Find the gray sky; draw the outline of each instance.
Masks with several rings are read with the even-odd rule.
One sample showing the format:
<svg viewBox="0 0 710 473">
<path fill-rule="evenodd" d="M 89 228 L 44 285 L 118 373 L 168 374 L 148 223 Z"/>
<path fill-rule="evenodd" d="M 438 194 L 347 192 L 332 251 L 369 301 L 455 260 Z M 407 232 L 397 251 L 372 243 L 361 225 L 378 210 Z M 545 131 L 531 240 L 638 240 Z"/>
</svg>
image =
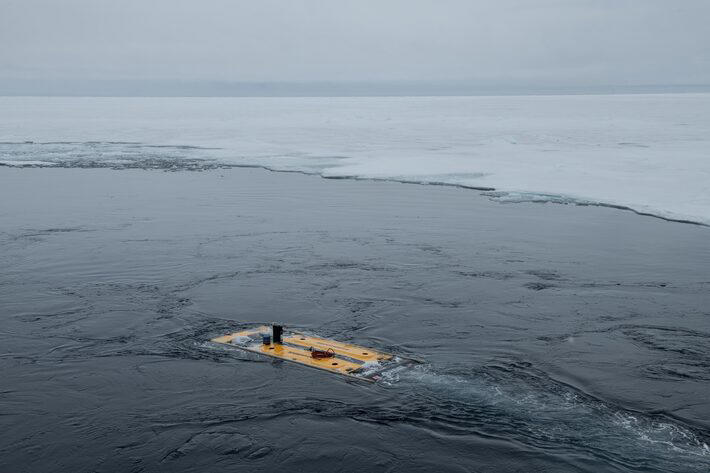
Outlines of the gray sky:
<svg viewBox="0 0 710 473">
<path fill-rule="evenodd" d="M 0 0 L 0 79 L 100 79 L 257 81 L 380 80 L 465 80 L 479 83 L 548 84 L 710 84 L 710 0 L 278 0 Z"/>
</svg>

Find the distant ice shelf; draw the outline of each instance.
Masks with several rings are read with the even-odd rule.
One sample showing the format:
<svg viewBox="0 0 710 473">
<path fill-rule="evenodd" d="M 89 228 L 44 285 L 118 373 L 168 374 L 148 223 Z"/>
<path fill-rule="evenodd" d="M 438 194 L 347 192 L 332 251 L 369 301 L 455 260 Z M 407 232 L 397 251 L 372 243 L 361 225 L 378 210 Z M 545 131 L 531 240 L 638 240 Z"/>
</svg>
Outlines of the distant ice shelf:
<svg viewBox="0 0 710 473">
<path fill-rule="evenodd" d="M 0 166 L 17 167 L 36 167 L 55 166 L 56 163 L 49 161 L 25 160 L 13 159 L 5 160 L 0 160 Z"/>
<path fill-rule="evenodd" d="M 663 94 L 653 95 L 525 96 L 486 97 L 188 98 L 0 97 L 0 164 L 5 166 L 66 165 L 173 169 L 228 166 L 256 166 L 274 170 L 302 172 L 330 178 L 354 178 L 458 186 L 488 191 L 491 198 L 509 202 L 553 202 L 620 207 L 673 220 L 710 224 L 710 94 Z"/>
</svg>

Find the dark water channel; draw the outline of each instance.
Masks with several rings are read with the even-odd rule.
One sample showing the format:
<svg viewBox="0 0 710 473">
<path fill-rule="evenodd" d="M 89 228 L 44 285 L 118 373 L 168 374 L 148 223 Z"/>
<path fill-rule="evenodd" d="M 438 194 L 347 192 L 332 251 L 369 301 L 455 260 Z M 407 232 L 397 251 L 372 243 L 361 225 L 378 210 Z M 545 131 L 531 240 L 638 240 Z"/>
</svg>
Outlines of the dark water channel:
<svg viewBox="0 0 710 473">
<path fill-rule="evenodd" d="M 276 467 L 294 471 L 550 471 L 647 471 L 708 472 L 710 466 L 710 229 L 601 208 L 535 204 L 500 204 L 462 189 L 377 182 L 340 181 L 246 169 L 220 169 L 197 172 L 91 169 L 0 169 L 0 472 L 273 471 Z M 425 360 L 424 367 L 367 386 L 315 370 L 260 358 L 209 344 L 208 339 L 250 323 L 272 322 Z"/>
</svg>

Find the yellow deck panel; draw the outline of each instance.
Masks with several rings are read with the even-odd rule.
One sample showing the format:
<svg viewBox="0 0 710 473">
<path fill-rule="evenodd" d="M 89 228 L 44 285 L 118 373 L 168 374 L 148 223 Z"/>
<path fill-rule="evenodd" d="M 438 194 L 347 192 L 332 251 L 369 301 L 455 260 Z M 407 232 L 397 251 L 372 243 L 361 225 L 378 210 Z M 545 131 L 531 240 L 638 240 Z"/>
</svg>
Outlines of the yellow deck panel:
<svg viewBox="0 0 710 473">
<path fill-rule="evenodd" d="M 300 349 L 277 344 L 267 345 L 260 345 L 260 352 L 265 355 L 272 356 L 277 358 L 286 359 L 313 367 L 346 374 L 361 367 L 361 365 L 334 357 L 330 358 L 318 359 L 312 358 L 310 351 L 304 349 Z"/>
<path fill-rule="evenodd" d="M 364 363 L 393 360 L 393 355 L 377 351 L 370 348 L 292 332 L 284 333 L 283 340 L 284 344 L 274 344 L 264 345 L 258 335 L 262 333 L 271 334 L 271 327 L 265 326 L 253 328 L 214 338 L 212 342 L 231 345 L 244 350 L 284 360 L 295 362 L 308 366 L 368 381 L 373 381 L 373 379 L 350 373 L 363 367 Z M 324 351 L 331 349 L 335 352 L 335 356 L 330 358 L 316 359 L 311 356 L 310 347 Z M 253 341 L 244 343 L 231 343 L 241 337 L 251 337 Z"/>
<path fill-rule="evenodd" d="M 392 355 L 374 350 L 369 348 L 337 341 L 315 337 L 298 333 L 283 337 L 283 341 L 290 344 L 301 346 L 305 348 L 313 347 L 319 350 L 326 350 L 330 348 L 338 354 L 342 355 L 365 362 L 391 359 Z M 260 326 L 260 327 L 249 329 L 212 339 L 213 342 L 222 343 L 229 343 L 235 338 L 262 333 L 271 333 L 271 328 L 266 326 Z"/>
<path fill-rule="evenodd" d="M 375 351 L 369 348 L 359 346 L 331 340 L 299 334 L 292 335 L 294 336 L 284 337 L 283 340 L 288 343 L 301 346 L 307 348 L 312 346 L 317 349 L 322 350 L 332 349 L 337 353 L 348 357 L 366 362 L 368 361 L 387 360 L 391 359 L 392 355 Z"/>
</svg>

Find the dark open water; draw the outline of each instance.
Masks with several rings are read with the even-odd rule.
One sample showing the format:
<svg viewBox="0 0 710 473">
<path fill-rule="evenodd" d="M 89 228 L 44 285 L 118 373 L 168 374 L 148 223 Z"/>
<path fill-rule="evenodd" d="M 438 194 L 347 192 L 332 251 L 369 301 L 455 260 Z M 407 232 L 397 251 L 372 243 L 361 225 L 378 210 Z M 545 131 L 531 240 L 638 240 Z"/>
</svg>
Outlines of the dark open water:
<svg viewBox="0 0 710 473">
<path fill-rule="evenodd" d="M 243 168 L 174 173 L 141 170 L 0 168 L 0 472 L 272 471 L 279 466 L 289 471 L 550 471 L 639 471 L 708 472 L 710 466 L 710 229 L 601 208 L 491 202 L 469 190 L 388 183 L 337 181 Z M 365 385 L 318 371 L 246 355 L 207 343 L 209 338 L 249 324 L 270 321 L 426 360 L 425 367 L 375 385 Z"/>
</svg>

